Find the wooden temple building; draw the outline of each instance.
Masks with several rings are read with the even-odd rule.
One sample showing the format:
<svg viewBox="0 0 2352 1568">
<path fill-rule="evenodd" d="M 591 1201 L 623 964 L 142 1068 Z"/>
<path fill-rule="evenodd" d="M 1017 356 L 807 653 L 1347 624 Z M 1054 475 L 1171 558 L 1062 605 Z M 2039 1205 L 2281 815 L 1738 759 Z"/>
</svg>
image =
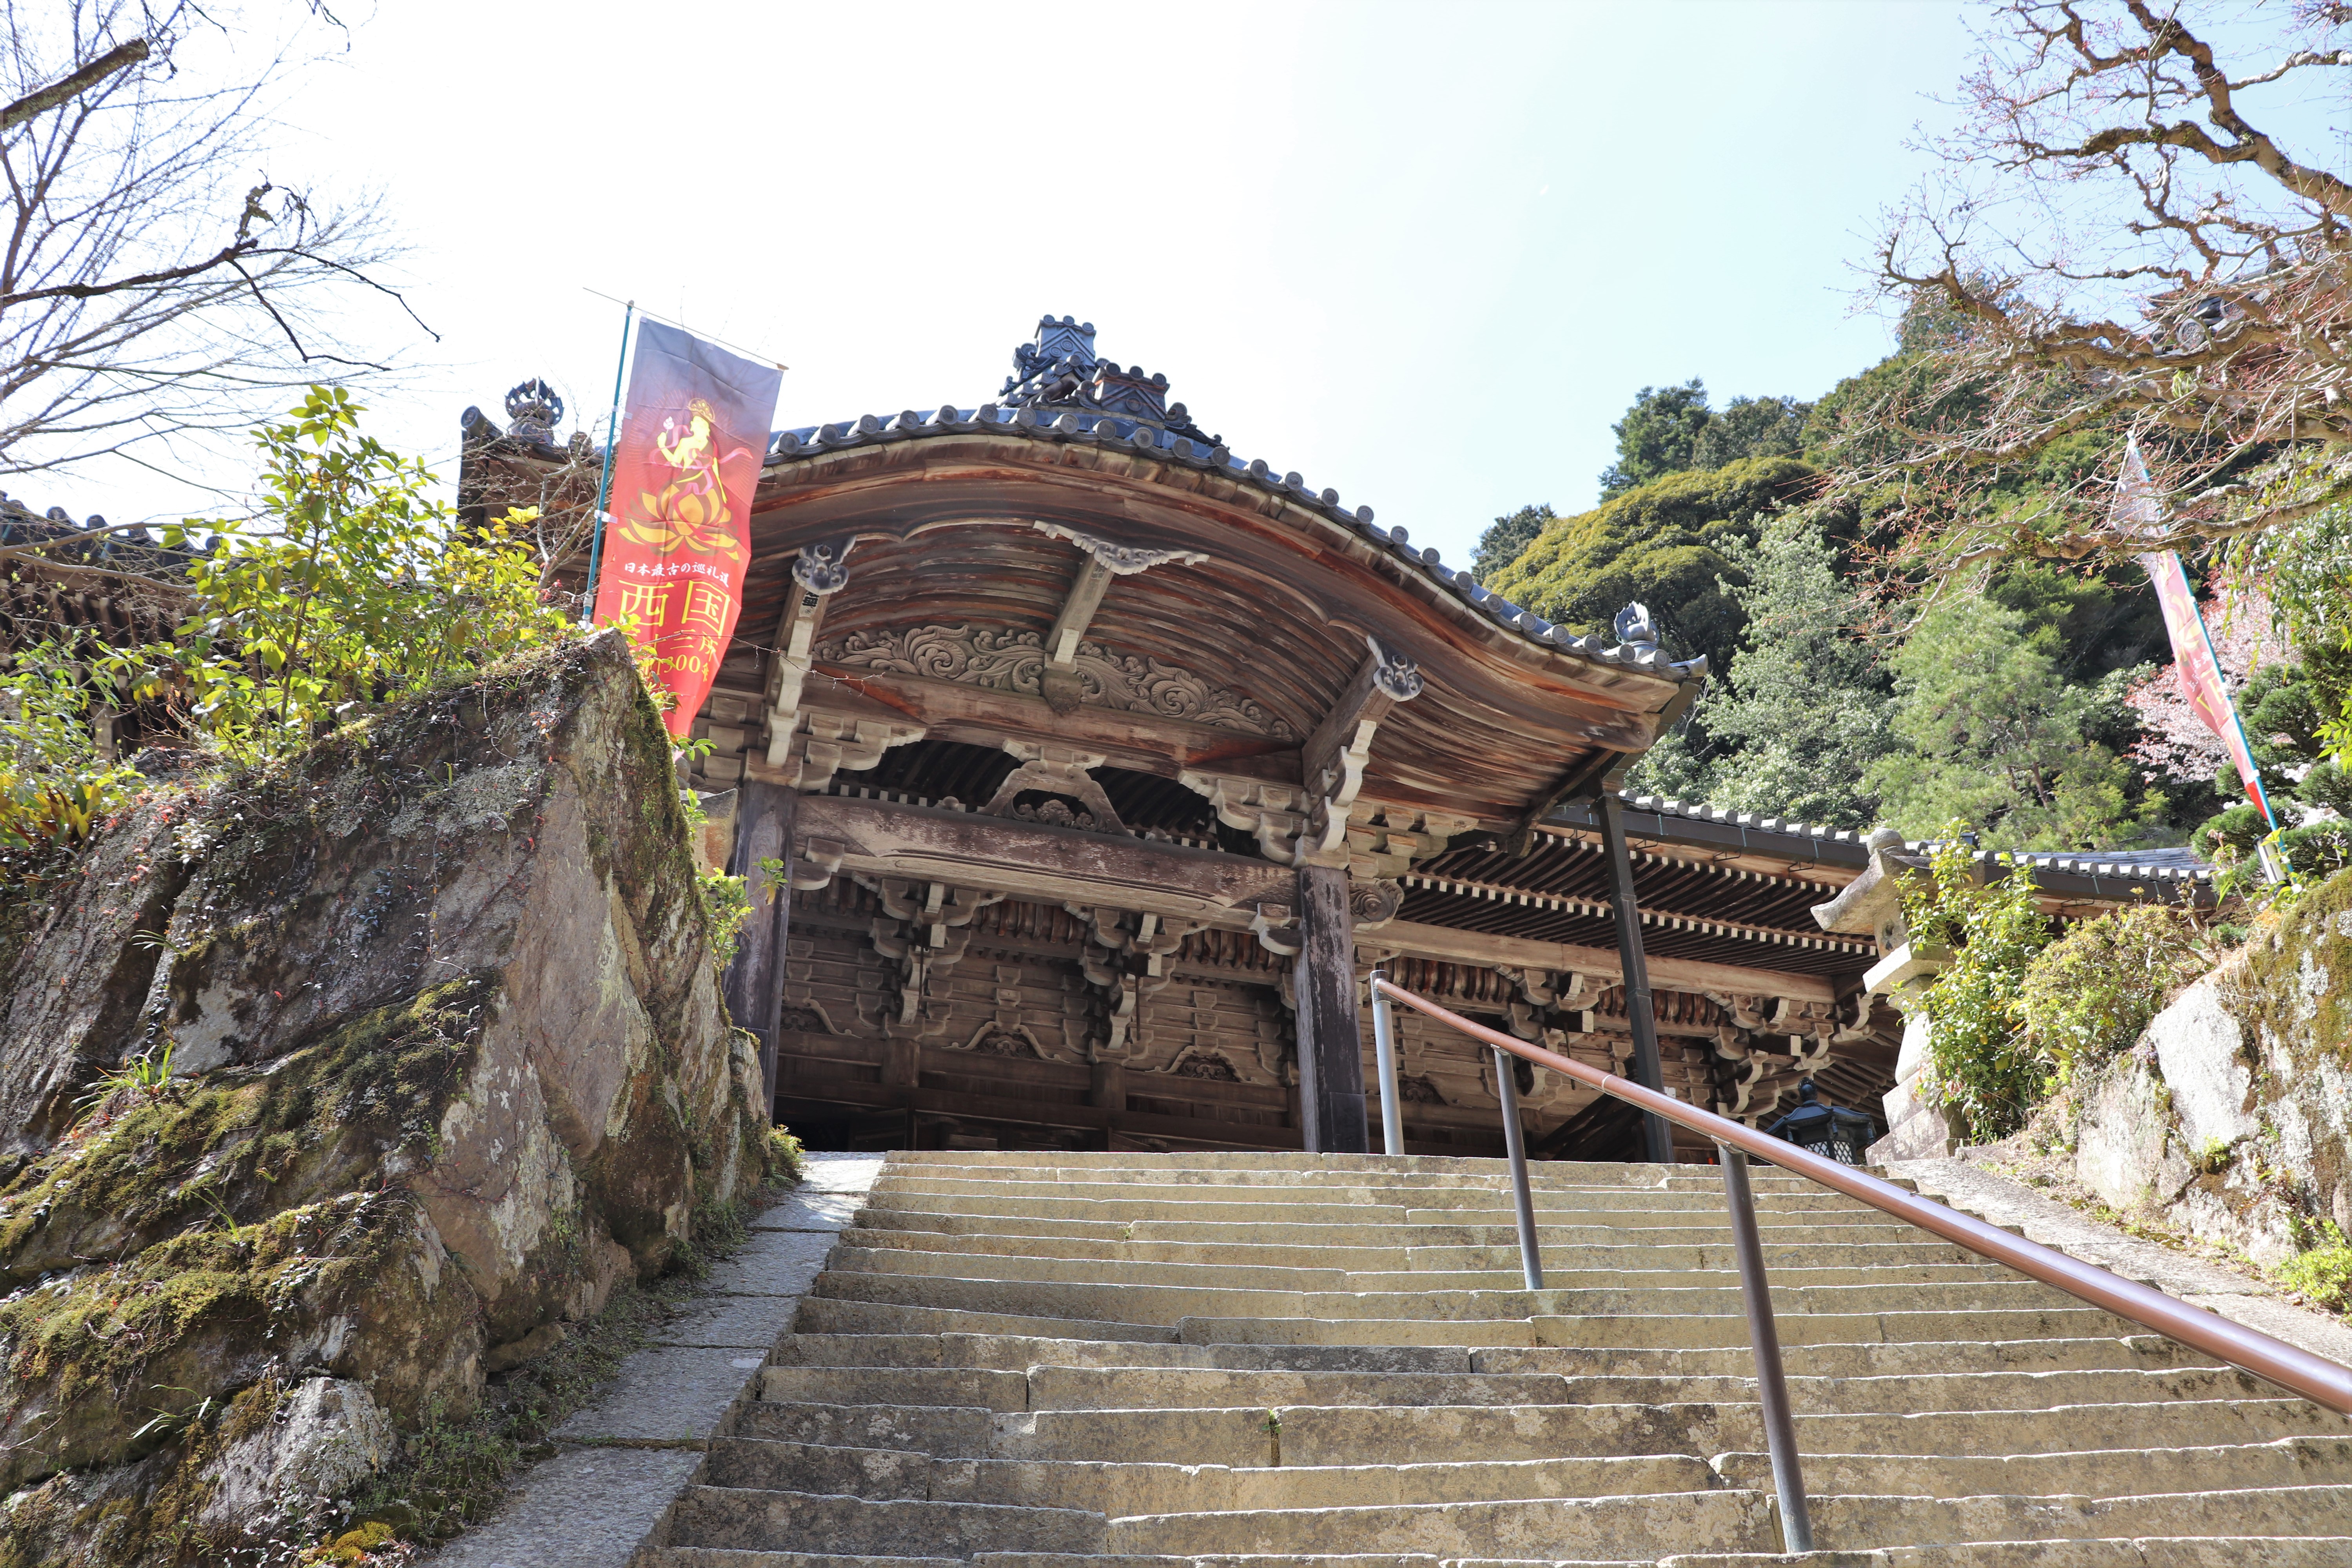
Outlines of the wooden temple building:
<svg viewBox="0 0 2352 1568">
<path fill-rule="evenodd" d="M 1904 1024 L 1863 979 L 1882 954 L 1872 931 L 1826 931 L 1816 913 L 1873 863 L 1861 836 L 1622 795 L 1621 775 L 1696 699 L 1707 672 L 1657 645 L 1636 606 L 1608 638 L 1575 635 L 1502 599 L 1333 491 L 1232 452 L 1168 397 L 1167 379 L 1097 357 L 1092 325 L 1046 317 L 993 402 L 866 416 L 775 435 L 752 506 L 744 613 L 694 734 L 711 742 L 695 783 L 732 822 L 732 868 L 779 895 L 761 901 L 727 984 L 734 1017 L 763 1038 L 777 1117 L 820 1147 L 1363 1149 L 1378 1119 L 1364 979 L 1374 967 L 1465 1013 L 1732 1116 L 1769 1119 L 1809 1077 L 1831 1098 L 1881 1115 Z M 1502 1147 L 1492 1054 L 1408 1012 L 1401 1019 L 1400 1099 L 1412 1152 L 1495 1155 Z M 470 509 L 546 498 L 553 476 L 582 471 L 583 437 L 560 447 L 545 391 L 527 383 L 508 430 L 469 409 L 459 499 Z M 1518 1063 L 1530 1149 L 1551 1158 L 1643 1158 L 1645 1130 L 1614 1101 Z M 2135 898 L 2210 898 L 2210 879 L 2185 864 L 2090 865 L 2046 858 L 2034 869 L 2046 909 L 2074 914 Z"/>
</svg>

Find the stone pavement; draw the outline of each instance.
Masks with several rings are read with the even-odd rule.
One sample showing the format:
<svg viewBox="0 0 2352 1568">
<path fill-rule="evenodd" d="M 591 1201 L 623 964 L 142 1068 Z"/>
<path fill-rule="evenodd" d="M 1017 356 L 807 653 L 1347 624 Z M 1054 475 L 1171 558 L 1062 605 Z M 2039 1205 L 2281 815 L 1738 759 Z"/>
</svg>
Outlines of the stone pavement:
<svg viewBox="0 0 2352 1568">
<path fill-rule="evenodd" d="M 2020 1184 L 1959 1158 L 1887 1162 L 1881 1169 L 1893 1179 L 1906 1180 L 1921 1194 L 1960 1211 L 2331 1360 L 2352 1365 L 2352 1328 L 2332 1315 L 2295 1306 L 2272 1287 L 2158 1244 L 2139 1240 Z"/>
<path fill-rule="evenodd" d="M 882 1155 L 811 1153 L 803 1184 L 754 1219 L 747 1247 L 714 1269 L 688 1310 L 656 1332 L 655 1342 L 629 1357 L 597 1401 L 566 1419 L 553 1436 L 562 1451 L 515 1477 L 506 1506 L 491 1520 L 459 1537 L 430 1560 L 438 1568 L 625 1568 L 641 1541 L 695 1472 L 706 1444 L 791 1323 L 802 1294 L 883 1165 Z"/>
</svg>

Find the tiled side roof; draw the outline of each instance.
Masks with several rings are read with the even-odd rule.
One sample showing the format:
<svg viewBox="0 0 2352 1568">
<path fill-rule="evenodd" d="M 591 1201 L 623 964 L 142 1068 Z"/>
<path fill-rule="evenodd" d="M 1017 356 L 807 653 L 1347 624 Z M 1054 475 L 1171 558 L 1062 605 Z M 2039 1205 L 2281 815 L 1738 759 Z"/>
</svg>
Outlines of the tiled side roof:
<svg viewBox="0 0 2352 1568">
<path fill-rule="evenodd" d="M 2123 878 L 2170 882 L 2186 881 L 2210 882 L 2214 869 L 2184 847 L 2111 851 L 1977 851 L 1976 858 L 1990 863 L 1999 855 L 2009 854 L 2035 867 L 2038 879 L 2043 872 L 2093 878 Z M 1851 830 L 1836 829 L 1654 796 L 1623 797 L 1626 808 L 1702 822 L 1730 825 L 1861 848 L 1866 834 Z M 1939 840 L 1905 841 L 1903 850 L 1924 858 L 1939 847 Z"/>
<path fill-rule="evenodd" d="M 893 418 L 870 415 L 850 421 L 784 430 L 772 439 L 769 466 L 845 448 L 946 435 L 982 432 L 1015 433 L 1033 439 L 1124 447 L 1190 467 L 1221 470 L 1233 479 L 1280 495 L 1292 503 L 1320 513 L 1385 548 L 1449 593 L 1531 642 L 1604 663 L 1681 681 L 1705 675 L 1706 658 L 1676 661 L 1653 644 L 1613 644 L 1597 636 L 1577 636 L 1486 589 L 1466 571 L 1445 568 L 1436 548 L 1417 549 L 1410 543 L 1406 530 L 1380 528 L 1370 507 L 1342 508 L 1336 489 L 1312 490 L 1297 471 L 1277 475 L 1264 459 L 1243 460 L 1223 446 L 1203 443 L 1148 422 L 1081 411 L 986 405 L 969 410 L 946 405 L 929 414 L 908 408 Z"/>
</svg>

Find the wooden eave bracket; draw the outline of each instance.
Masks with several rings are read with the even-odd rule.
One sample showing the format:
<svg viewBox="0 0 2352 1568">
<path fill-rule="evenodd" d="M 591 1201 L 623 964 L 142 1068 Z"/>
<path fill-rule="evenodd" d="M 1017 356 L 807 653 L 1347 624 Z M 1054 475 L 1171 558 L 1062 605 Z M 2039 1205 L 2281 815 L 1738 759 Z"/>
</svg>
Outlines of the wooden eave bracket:
<svg viewBox="0 0 2352 1568">
<path fill-rule="evenodd" d="M 1124 545 L 1058 522 L 1039 520 L 1031 525 L 1038 531 L 1076 545 L 1086 557 L 1044 642 L 1045 664 L 1041 676 L 1041 692 L 1056 712 L 1073 712 L 1081 701 L 1076 662 L 1080 643 L 1114 577 L 1136 574 L 1160 564 L 1205 563 L 1213 558 L 1205 552 L 1188 549 L 1160 549 Z"/>
<path fill-rule="evenodd" d="M 1361 792 L 1370 750 L 1381 721 L 1393 708 L 1420 695 L 1425 684 L 1417 665 L 1368 633 L 1368 655 L 1301 750 L 1301 778 L 1308 803 L 1306 823 L 1294 849 L 1297 865 L 1345 866 L 1348 860 L 1347 832 L 1352 807 Z"/>
<path fill-rule="evenodd" d="M 772 644 L 778 651 L 769 686 L 769 763 L 778 766 L 787 765 L 790 744 L 796 729 L 804 684 L 813 663 L 813 648 L 829 599 L 848 584 L 845 559 L 856 542 L 853 534 L 804 545 L 790 568 L 792 584 Z"/>
</svg>

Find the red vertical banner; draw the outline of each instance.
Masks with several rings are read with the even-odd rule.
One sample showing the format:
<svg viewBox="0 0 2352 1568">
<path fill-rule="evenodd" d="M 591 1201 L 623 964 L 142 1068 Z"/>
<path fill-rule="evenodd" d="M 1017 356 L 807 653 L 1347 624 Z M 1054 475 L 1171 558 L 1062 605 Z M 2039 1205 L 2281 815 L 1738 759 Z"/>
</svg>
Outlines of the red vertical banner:
<svg viewBox="0 0 2352 1568">
<path fill-rule="evenodd" d="M 2274 829 L 2276 826 L 2197 600 L 2177 552 L 2160 552 L 2137 555 L 2157 593 L 2175 657 L 2175 671 L 2186 700 L 2198 719 L 2223 742 L 2239 773 L 2247 795 Z M 2135 438 L 2128 440 L 2115 514 L 2120 531 L 2128 533 L 2149 531 L 2161 523 L 2161 509 Z"/>
<path fill-rule="evenodd" d="M 677 329 L 641 319 L 614 458 L 593 620 L 598 625 L 625 624 L 640 649 L 649 651 L 652 680 L 675 699 L 664 720 L 672 736 L 686 736 L 715 679 L 741 609 L 750 511 L 781 386 L 781 370 L 739 358 Z"/>
</svg>

